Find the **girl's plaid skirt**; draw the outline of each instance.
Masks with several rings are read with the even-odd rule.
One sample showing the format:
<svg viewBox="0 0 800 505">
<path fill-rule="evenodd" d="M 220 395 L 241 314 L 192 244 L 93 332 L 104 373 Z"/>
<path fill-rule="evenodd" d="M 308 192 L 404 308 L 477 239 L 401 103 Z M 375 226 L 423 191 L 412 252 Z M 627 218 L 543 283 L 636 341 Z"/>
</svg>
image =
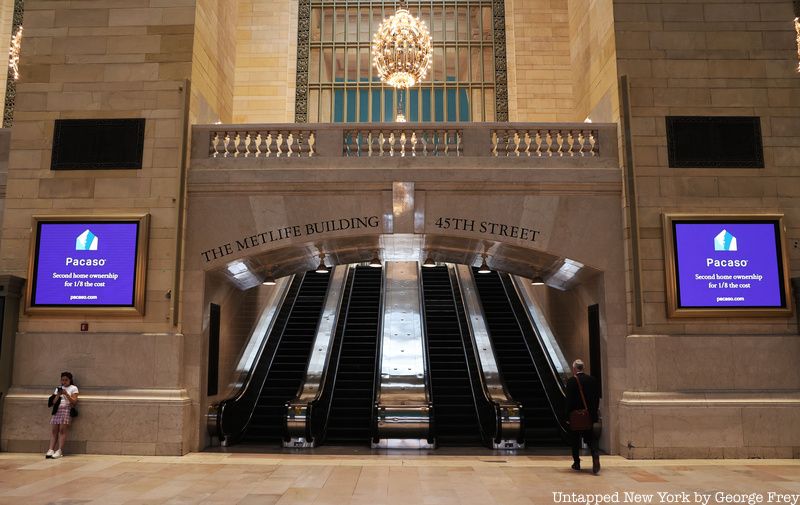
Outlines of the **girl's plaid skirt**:
<svg viewBox="0 0 800 505">
<path fill-rule="evenodd" d="M 60 404 L 56 414 L 51 417 L 50 424 L 53 425 L 61 425 L 63 424 L 68 425 L 71 423 L 70 408 L 70 403 L 62 398 L 62 403 Z"/>
</svg>

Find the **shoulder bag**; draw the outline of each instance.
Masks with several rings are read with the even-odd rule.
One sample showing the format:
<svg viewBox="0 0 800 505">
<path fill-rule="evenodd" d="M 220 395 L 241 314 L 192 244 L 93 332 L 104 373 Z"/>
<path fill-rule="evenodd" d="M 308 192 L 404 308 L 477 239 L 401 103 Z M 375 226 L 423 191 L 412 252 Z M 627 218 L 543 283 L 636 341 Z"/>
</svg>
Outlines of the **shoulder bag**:
<svg viewBox="0 0 800 505">
<path fill-rule="evenodd" d="M 570 430 L 573 431 L 585 431 L 593 429 L 593 424 L 585 398 L 580 379 L 576 376 L 576 380 L 579 390 L 584 408 L 571 411 L 569 416 Z"/>
</svg>

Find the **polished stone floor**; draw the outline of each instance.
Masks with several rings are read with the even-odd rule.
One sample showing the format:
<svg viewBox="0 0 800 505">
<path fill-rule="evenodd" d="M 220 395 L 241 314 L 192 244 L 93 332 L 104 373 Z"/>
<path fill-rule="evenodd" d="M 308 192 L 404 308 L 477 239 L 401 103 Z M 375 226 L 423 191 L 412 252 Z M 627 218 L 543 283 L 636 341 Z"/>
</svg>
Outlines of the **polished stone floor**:
<svg viewBox="0 0 800 505">
<path fill-rule="evenodd" d="M 609 503 L 697 503 L 704 505 L 723 503 L 778 503 L 800 505 L 800 460 L 676 460 L 634 461 L 612 456 L 602 457 L 603 470 L 596 476 L 585 470 L 579 474 L 569 468 L 569 456 L 472 454 L 422 455 L 415 453 L 385 454 L 252 454 L 236 452 L 205 452 L 176 457 L 69 455 L 59 460 L 46 460 L 42 455 L 0 453 L 0 504 L 28 505 L 49 504 L 121 504 L 358 505 L 439 505 L 472 504 L 477 505 L 571 503 L 596 503 L 595 494 Z"/>
</svg>

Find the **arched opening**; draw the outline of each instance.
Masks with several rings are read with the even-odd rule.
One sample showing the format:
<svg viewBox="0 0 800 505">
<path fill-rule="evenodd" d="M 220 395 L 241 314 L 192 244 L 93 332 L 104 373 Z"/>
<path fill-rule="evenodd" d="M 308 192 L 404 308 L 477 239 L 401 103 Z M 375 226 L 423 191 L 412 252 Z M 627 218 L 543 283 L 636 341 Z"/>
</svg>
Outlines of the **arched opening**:
<svg viewBox="0 0 800 505">
<path fill-rule="evenodd" d="M 206 325 L 206 334 L 220 334 L 217 361 L 208 365 L 205 378 L 219 383 L 219 394 L 206 397 L 204 406 L 216 404 L 236 394 L 238 383 L 248 371 L 242 368 L 244 350 L 253 348 L 251 341 L 258 325 L 263 323 L 265 308 L 276 300 L 281 289 L 286 290 L 293 276 L 330 276 L 330 273 L 314 274 L 321 261 L 329 268 L 360 264 L 365 271 L 378 258 L 385 270 L 389 264 L 410 264 L 419 271 L 425 270 L 422 265 L 431 261 L 438 265 L 463 265 L 478 276 L 476 267 L 485 263 L 493 274 L 499 272 L 505 275 L 506 291 L 516 290 L 518 299 L 512 301 L 517 318 L 537 317 L 535 335 L 546 340 L 542 347 L 563 379 L 568 375 L 568 362 L 578 357 L 588 358 L 590 352 L 589 325 L 586 315 L 589 306 L 599 306 L 601 328 L 605 328 L 604 309 L 606 304 L 602 271 L 577 260 L 500 242 L 431 234 L 385 234 L 353 236 L 296 244 L 239 258 L 205 272 L 204 321 L 218 325 Z M 209 316 L 210 307 L 219 307 L 219 315 L 216 319 Z M 533 278 L 544 279 L 544 285 L 532 285 Z M 217 377 L 207 377 L 208 370 L 216 370 Z M 276 280 L 278 285 L 264 285 L 265 280 Z M 492 320 L 488 318 L 487 329 L 492 334 Z M 486 318 L 485 314 L 476 312 L 475 317 Z M 422 298 L 428 295 L 421 288 Z M 382 289 L 388 289 L 385 280 Z"/>
</svg>

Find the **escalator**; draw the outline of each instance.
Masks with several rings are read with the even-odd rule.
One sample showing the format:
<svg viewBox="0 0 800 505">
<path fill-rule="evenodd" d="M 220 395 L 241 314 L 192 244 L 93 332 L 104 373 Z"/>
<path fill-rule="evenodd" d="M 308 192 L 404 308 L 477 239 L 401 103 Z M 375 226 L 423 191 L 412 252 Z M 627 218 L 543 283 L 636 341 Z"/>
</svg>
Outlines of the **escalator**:
<svg viewBox="0 0 800 505">
<path fill-rule="evenodd" d="M 285 403 L 295 396 L 303 378 L 328 285 L 328 275 L 309 273 L 297 276 L 278 315 L 278 319 L 270 335 L 265 349 L 250 376 L 245 391 L 259 389 L 258 395 L 251 394 L 253 401 L 246 401 L 244 393 L 224 402 L 220 408 L 220 430 L 230 442 L 255 443 L 265 443 L 278 442 L 283 438 L 284 426 Z"/>
<path fill-rule="evenodd" d="M 373 404 L 375 396 L 376 364 L 379 357 L 380 341 L 379 337 L 381 312 L 382 268 L 359 266 L 354 269 L 352 282 L 345 314 L 340 314 L 339 318 L 345 318 L 337 348 L 338 354 L 333 356 L 326 380 L 333 384 L 325 433 L 325 443 L 336 445 L 358 444 L 369 445 L 372 435 Z"/>
<path fill-rule="evenodd" d="M 475 281 L 483 307 L 484 315 L 503 380 L 512 397 L 522 404 L 524 420 L 524 437 L 527 445 L 536 447 L 563 446 L 565 432 L 562 422 L 564 397 L 543 359 L 548 359 L 544 355 L 533 329 L 523 317 L 517 318 L 522 309 L 507 275 L 494 272 L 487 274 L 479 274 L 473 269 Z"/>
<path fill-rule="evenodd" d="M 470 373 L 462 326 L 457 309 L 449 272 L 445 265 L 431 268 L 422 268 L 422 279 L 423 299 L 429 367 L 429 376 L 431 385 L 434 417 L 435 435 L 438 444 L 444 446 L 478 446 L 486 444 L 481 429 Z"/>
</svg>

